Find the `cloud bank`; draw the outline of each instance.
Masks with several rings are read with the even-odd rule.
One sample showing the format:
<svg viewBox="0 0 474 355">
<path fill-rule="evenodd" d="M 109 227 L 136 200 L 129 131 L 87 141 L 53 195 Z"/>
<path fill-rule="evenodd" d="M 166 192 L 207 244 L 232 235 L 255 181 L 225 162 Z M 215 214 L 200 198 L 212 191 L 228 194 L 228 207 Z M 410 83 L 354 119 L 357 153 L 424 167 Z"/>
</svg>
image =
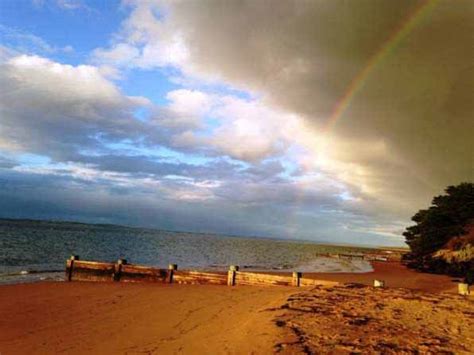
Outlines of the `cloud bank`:
<svg viewBox="0 0 474 355">
<path fill-rule="evenodd" d="M 27 200 L 14 194 L 17 185 L 30 192 L 41 216 L 117 221 L 168 228 L 379 244 L 401 244 L 400 233 L 415 210 L 423 207 L 447 185 L 474 179 L 474 158 L 471 145 L 474 122 L 472 118 L 473 50 L 470 41 L 474 8 L 470 1 L 449 2 L 377 1 L 261 1 L 234 2 L 126 1 L 122 7 L 130 12 L 109 44 L 92 51 L 89 65 L 67 65 L 39 56 L 8 53 L 0 67 L 0 85 L 6 89 L 0 96 L 0 167 L 5 187 L 2 192 L 10 214 L 22 215 Z M 125 95 L 119 84 L 133 71 L 169 70 L 169 79 L 181 86 L 166 93 L 165 104 L 157 104 L 148 98 Z M 336 121 L 334 114 L 358 76 L 357 90 Z M 41 163 L 21 164 L 24 154 L 35 154 Z M 56 183 L 63 187 L 60 194 L 54 189 Z"/>
</svg>

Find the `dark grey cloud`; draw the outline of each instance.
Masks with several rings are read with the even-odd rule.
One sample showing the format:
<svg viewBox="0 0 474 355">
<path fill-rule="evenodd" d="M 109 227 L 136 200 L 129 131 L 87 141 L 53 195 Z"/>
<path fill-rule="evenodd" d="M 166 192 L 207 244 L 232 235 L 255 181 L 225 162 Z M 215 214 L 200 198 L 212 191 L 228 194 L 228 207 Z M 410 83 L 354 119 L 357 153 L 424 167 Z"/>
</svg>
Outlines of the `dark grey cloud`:
<svg viewBox="0 0 474 355">
<path fill-rule="evenodd" d="M 229 234 L 266 236 L 299 239 L 303 238 L 336 242 L 349 242 L 391 244 L 397 243 L 397 239 L 385 239 L 375 236 L 368 236 L 365 231 L 349 231 L 340 222 L 341 217 L 345 217 L 346 223 L 353 218 L 350 213 L 341 211 L 339 215 L 329 214 L 325 215 L 318 212 L 291 208 L 267 199 L 266 204 L 250 205 L 244 208 L 240 205 L 229 205 L 227 201 L 217 200 L 195 201 L 182 201 L 170 200 L 163 196 L 163 192 L 145 188 L 123 187 L 118 191 L 115 183 L 104 180 L 86 180 L 69 176 L 9 171 L 0 171 L 0 217 L 31 218 L 48 218 L 74 220 L 89 222 L 112 223 L 159 228 L 173 230 L 190 230 L 198 232 L 209 232 Z M 314 229 L 315 222 L 319 227 Z M 336 229 L 338 234 L 334 235 Z"/>
<path fill-rule="evenodd" d="M 18 165 L 15 161 L 4 157 L 0 156 L 0 169 L 5 168 L 12 168 Z"/>
<path fill-rule="evenodd" d="M 285 172 L 285 168 L 281 162 L 277 160 L 268 160 L 270 161 L 265 161 L 254 164 L 242 171 L 242 174 L 253 177 L 258 177 L 258 181 L 270 180 L 279 179 L 277 176 Z"/>
<path fill-rule="evenodd" d="M 124 25 L 119 40 L 139 49 L 139 56 L 133 60 L 136 66 L 146 68 L 171 64 L 181 68 L 186 75 L 219 79 L 237 87 L 250 90 L 262 96 L 267 103 L 301 115 L 314 129 L 315 136 L 327 124 L 334 109 L 347 93 L 354 78 L 370 66 L 348 108 L 330 132 L 334 142 L 330 148 L 335 158 L 349 166 L 357 165 L 363 177 L 352 182 L 354 186 L 366 185 L 373 194 L 385 195 L 387 208 L 408 202 L 406 208 L 414 210 L 427 204 L 433 194 L 440 193 L 446 185 L 474 179 L 474 157 L 470 140 L 474 130 L 473 110 L 474 74 L 472 63 L 474 52 L 472 44 L 474 6 L 471 0 L 449 1 L 383 1 L 365 0 L 353 2 L 343 1 L 251 1 L 225 2 L 209 0 L 202 2 L 132 2 L 132 13 Z M 187 57 L 165 64 L 155 50 L 177 38 L 186 50 Z M 159 18 L 153 14 L 160 8 L 165 15 Z M 379 154 L 373 154 L 381 143 L 384 147 Z M 376 56 L 380 51 L 386 51 L 386 55 Z M 396 34 L 403 28 L 399 39 Z"/>
<path fill-rule="evenodd" d="M 91 165 L 96 169 L 129 174 L 132 176 L 139 176 L 150 175 L 159 178 L 171 175 L 186 177 L 201 180 L 206 180 L 213 179 L 217 180 L 224 179 L 234 179 L 245 174 L 241 164 L 233 163 L 223 159 L 217 159 L 199 165 L 180 162 L 175 159 L 165 158 L 158 158 L 146 155 L 111 155 L 89 156 L 84 155 L 75 157 L 75 161 Z M 269 172 L 265 171 L 257 171 L 247 174 L 258 179 L 268 176 Z"/>
</svg>

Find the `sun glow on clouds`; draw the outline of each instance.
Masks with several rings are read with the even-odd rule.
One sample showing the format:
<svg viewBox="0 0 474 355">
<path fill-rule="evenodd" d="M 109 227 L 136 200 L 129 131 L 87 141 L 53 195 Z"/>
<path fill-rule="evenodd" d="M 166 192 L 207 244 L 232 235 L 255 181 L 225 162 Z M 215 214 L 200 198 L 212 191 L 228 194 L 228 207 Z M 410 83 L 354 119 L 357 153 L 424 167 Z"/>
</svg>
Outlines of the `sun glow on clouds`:
<svg viewBox="0 0 474 355">
<path fill-rule="evenodd" d="M 257 100 L 247 100 L 230 96 L 220 96 L 197 91 L 179 90 L 167 94 L 170 101 L 169 108 L 177 113 L 179 118 L 174 124 L 183 123 L 182 119 L 187 118 L 188 124 L 202 129 L 193 132 L 185 131 L 186 136 L 178 136 L 183 139 L 178 142 L 184 146 L 188 144 L 193 145 L 197 143 L 214 147 L 223 154 L 245 161 L 253 162 L 271 157 L 278 156 L 284 161 L 295 166 L 308 180 L 307 185 L 316 182 L 311 180 L 311 176 L 325 177 L 342 187 L 346 192 L 343 196 L 352 196 L 347 191 L 348 187 L 344 187 L 344 183 L 353 183 L 356 177 L 363 193 L 370 193 L 369 189 L 365 188 L 363 168 L 351 163 L 352 173 L 347 176 L 348 164 L 336 158 L 338 147 L 327 134 L 317 132 L 306 125 L 303 119 L 298 115 L 271 108 Z M 295 188 L 304 189 L 304 185 L 300 185 Z M 212 123 L 206 125 L 210 118 Z M 356 201 L 354 197 L 350 200 Z M 377 143 L 373 146 L 377 148 Z"/>
<path fill-rule="evenodd" d="M 296 163 L 306 174 L 316 170 L 326 172 L 329 176 L 360 187 L 361 192 L 368 193 L 373 192 L 365 178 L 366 173 L 363 167 L 341 158 L 336 138 L 328 136 L 326 132 L 319 133 L 298 114 L 284 111 L 266 105 L 262 93 L 252 92 L 250 97 L 261 96 L 262 100 L 248 100 L 228 95 L 208 94 L 198 90 L 180 89 L 168 93 L 167 97 L 170 102 L 168 109 L 174 113 L 172 117 L 160 117 L 160 124 L 170 127 L 183 126 L 201 128 L 197 130 L 181 130 L 173 135 L 173 144 L 177 147 L 184 148 L 202 145 L 214 147 L 222 153 L 246 161 L 255 161 L 273 155 L 285 155 L 291 146 L 298 146 L 302 149 L 292 150 L 305 153 L 284 157 Z M 134 7 L 131 15 L 124 26 L 118 41 L 111 49 L 99 49 L 94 54 L 96 62 L 108 64 L 108 56 L 113 55 L 114 62 L 120 65 L 124 56 L 128 65 L 146 69 L 170 66 L 178 68 L 184 76 L 183 83 L 196 83 L 196 79 L 210 83 L 215 83 L 219 80 L 211 74 L 201 72 L 194 67 L 183 39 L 173 31 L 172 26 L 167 26 L 167 17 L 156 18 L 153 2 L 149 5 Z M 128 53 L 134 52 L 133 56 L 119 55 L 126 47 Z M 372 150 L 370 142 L 365 144 Z M 374 142 L 375 150 L 379 142 Z"/>
<path fill-rule="evenodd" d="M 251 97 L 260 96 L 262 100 L 252 99 L 247 100 L 229 95 L 210 94 L 197 90 L 180 89 L 168 93 L 167 97 L 170 102 L 168 109 L 173 112 L 172 118 L 160 117 L 160 124 L 170 127 L 182 126 L 200 128 L 196 130 L 188 129 L 178 130 L 173 137 L 173 143 L 177 147 L 209 146 L 236 159 L 247 161 L 256 161 L 276 155 L 293 162 L 306 174 L 310 175 L 315 171 L 326 174 L 330 180 L 335 178 L 350 184 L 362 186 L 361 191 L 367 193 L 372 192 L 364 180 L 364 168 L 337 158 L 335 139 L 324 132 L 319 133 L 297 114 L 274 108 L 265 104 L 263 93 L 252 92 Z M 144 4 L 129 2 L 133 10 L 111 48 L 95 50 L 94 60 L 99 63 L 109 63 L 110 57 L 122 67 L 124 58 L 129 66 L 150 69 L 150 68 L 171 66 L 179 69 L 185 78 L 182 82 L 195 83 L 197 78 L 202 81 L 210 83 L 219 83 L 219 78 L 209 72 L 201 72 L 193 63 L 185 39 L 166 14 L 169 9 L 161 2 L 151 2 Z M 303 61 L 299 61 L 285 71 L 289 76 L 295 70 L 304 71 Z M 296 146 L 300 148 L 292 149 L 293 153 L 290 157 L 288 151 Z M 352 172 L 347 174 L 350 165 Z"/>
</svg>

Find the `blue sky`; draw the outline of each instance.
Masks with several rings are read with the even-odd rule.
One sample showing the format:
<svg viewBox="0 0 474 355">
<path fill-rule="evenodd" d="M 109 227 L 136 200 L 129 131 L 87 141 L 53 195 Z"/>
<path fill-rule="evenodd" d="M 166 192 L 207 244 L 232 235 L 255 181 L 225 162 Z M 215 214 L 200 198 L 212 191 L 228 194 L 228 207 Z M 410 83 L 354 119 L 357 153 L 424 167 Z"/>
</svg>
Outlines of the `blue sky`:
<svg viewBox="0 0 474 355">
<path fill-rule="evenodd" d="M 87 61 L 91 51 L 109 41 L 112 34 L 117 30 L 128 13 L 120 9 L 120 2 L 114 1 L 93 1 L 77 9 L 73 8 L 69 9 L 50 1 L 36 2 L 25 0 L 7 1 L 2 2 L 0 17 L 1 24 L 10 30 L 19 34 L 36 36 L 54 47 L 63 48 L 71 45 L 74 50 L 70 53 L 53 53 L 52 58 L 65 63 L 76 65 Z M 3 33 L 2 42 L 7 45 L 15 46 L 21 44 L 21 38 L 5 38 Z M 32 46 L 31 51 L 37 49 Z"/>
<path fill-rule="evenodd" d="M 0 38 L 3 45 L 13 48 L 20 48 L 22 52 L 33 54 L 41 54 L 64 64 L 78 65 L 91 62 L 91 52 L 95 49 L 109 43 L 113 35 L 117 32 L 128 13 L 119 1 L 71 2 L 71 9 L 66 5 L 62 6 L 52 1 L 38 1 L 37 4 L 29 0 L 3 2 L 0 14 Z M 156 103 L 165 104 L 165 94 L 178 86 L 167 80 L 172 69 L 163 69 L 157 70 L 130 70 L 123 74 L 124 78 L 117 84 L 125 93 L 131 95 L 144 95 Z M 50 50 L 43 48 L 43 44 L 51 48 Z"/>
<path fill-rule="evenodd" d="M 368 1 L 361 7 L 341 1 L 305 3 L 279 2 L 270 11 L 264 2 L 225 2 L 216 7 L 210 2 L 38 0 L 26 1 L 1 1 L 0 7 L 0 217 L 46 218 L 115 223 L 179 230 L 255 235 L 356 244 L 403 245 L 402 232 L 417 209 L 424 207 L 447 185 L 472 179 L 472 149 L 463 144 L 472 133 L 470 89 L 472 73 L 467 46 L 470 8 L 467 1 L 452 9 L 443 0 L 412 29 L 394 52 L 370 74 L 337 125 L 330 132 L 324 129 L 333 109 L 372 56 L 417 8 L 410 2 Z M 444 53 L 436 50 L 441 42 Z"/>
</svg>

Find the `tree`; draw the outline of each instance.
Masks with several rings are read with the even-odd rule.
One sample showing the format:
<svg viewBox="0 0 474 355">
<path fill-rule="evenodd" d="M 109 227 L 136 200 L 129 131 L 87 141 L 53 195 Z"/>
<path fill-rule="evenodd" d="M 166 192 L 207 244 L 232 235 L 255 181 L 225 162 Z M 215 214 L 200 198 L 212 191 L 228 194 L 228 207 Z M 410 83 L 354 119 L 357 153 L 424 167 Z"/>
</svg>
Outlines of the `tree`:
<svg viewBox="0 0 474 355">
<path fill-rule="evenodd" d="M 432 206 L 425 210 L 421 210 L 414 215 L 412 219 L 416 224 L 407 228 L 403 234 L 411 250 L 405 257 L 408 266 L 414 268 L 426 271 L 440 273 L 445 273 L 457 275 L 467 275 L 469 270 L 474 269 L 474 260 L 470 260 L 461 262 L 448 262 L 444 259 L 436 256 L 436 253 L 443 249 L 449 248 L 449 242 L 453 239 L 467 234 L 474 224 L 474 183 L 462 183 L 456 186 L 450 186 L 445 189 L 446 194 L 435 197 L 432 202 Z M 464 244 L 456 243 L 450 243 L 453 245 L 462 246 L 470 240 L 463 240 Z"/>
</svg>

